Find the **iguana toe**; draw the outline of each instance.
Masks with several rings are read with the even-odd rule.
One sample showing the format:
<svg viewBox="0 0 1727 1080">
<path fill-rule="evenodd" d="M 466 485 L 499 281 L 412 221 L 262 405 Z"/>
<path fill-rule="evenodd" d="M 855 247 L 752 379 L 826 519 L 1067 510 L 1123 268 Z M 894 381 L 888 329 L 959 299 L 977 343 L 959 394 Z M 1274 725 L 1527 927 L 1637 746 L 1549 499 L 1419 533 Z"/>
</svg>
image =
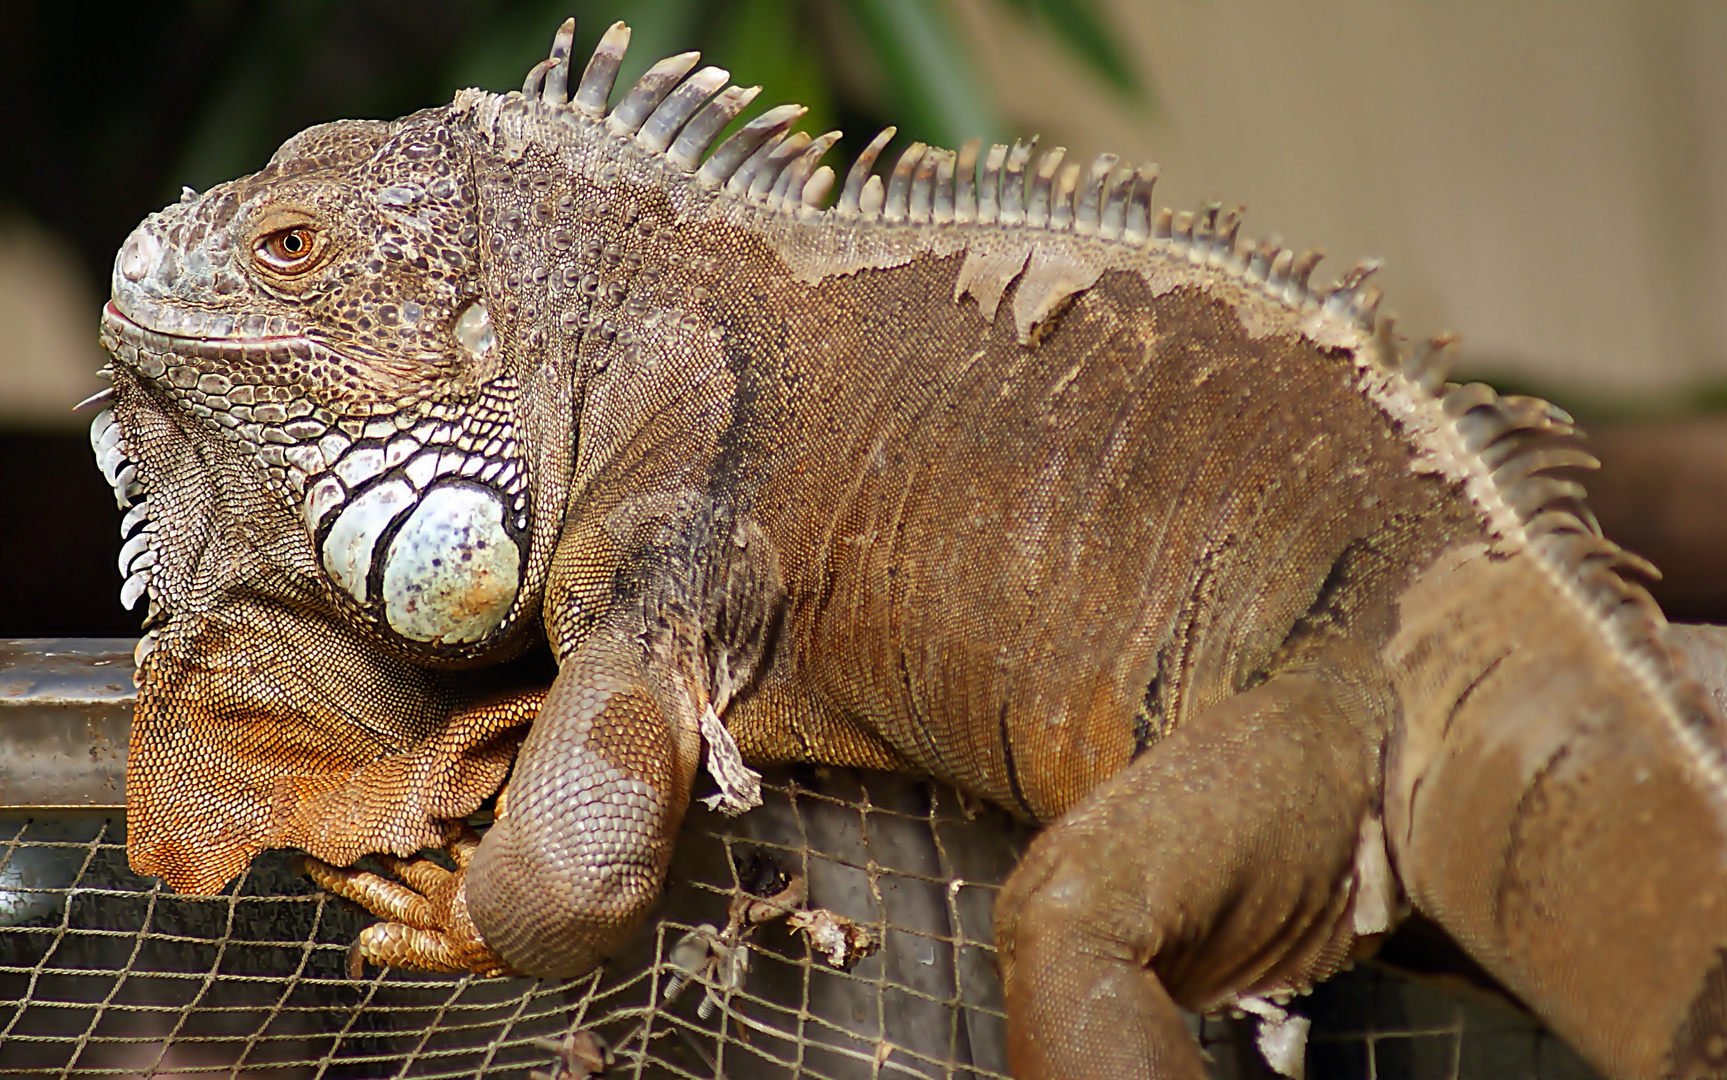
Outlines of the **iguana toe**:
<svg viewBox="0 0 1727 1080">
<path fill-rule="evenodd" d="M 299 869 L 325 890 L 356 903 L 386 920 L 363 929 L 350 952 L 349 975 L 360 978 L 366 962 L 436 972 L 471 972 L 489 978 L 513 973 L 508 964 L 483 941 L 468 914 L 465 891 L 465 862 L 473 847 L 464 836 L 451 845 L 452 855 L 463 868 L 453 872 L 422 856 L 405 859 L 379 855 L 378 860 L 396 880 L 355 868 L 338 868 L 308 855 L 301 860 Z"/>
</svg>

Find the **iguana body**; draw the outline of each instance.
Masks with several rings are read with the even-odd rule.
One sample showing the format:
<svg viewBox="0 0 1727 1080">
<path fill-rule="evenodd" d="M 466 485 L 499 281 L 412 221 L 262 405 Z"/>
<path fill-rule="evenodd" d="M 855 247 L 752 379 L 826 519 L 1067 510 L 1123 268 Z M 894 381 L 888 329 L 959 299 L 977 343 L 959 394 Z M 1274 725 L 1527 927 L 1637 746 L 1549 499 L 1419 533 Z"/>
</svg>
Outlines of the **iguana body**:
<svg viewBox="0 0 1727 1080">
<path fill-rule="evenodd" d="M 1567 471 L 1590 466 L 1562 411 L 1474 386 L 1444 387 L 1439 349 L 1402 353 L 1361 267 L 1333 291 L 1308 287 L 1313 260 L 1237 240 L 1235 215 L 1153 215 L 1150 173 L 996 148 L 983 158 L 913 147 L 881 185 L 868 151 L 829 211 L 823 140 L 784 135 L 797 111 L 775 109 L 704 160 L 709 141 L 750 98 L 688 55 L 659 64 L 613 109 L 606 102 L 628 32 L 612 29 L 570 99 L 569 26 L 520 96 L 472 92 L 398 122 L 328 124 L 290 140 L 265 170 L 151 216 L 121 251 L 103 337 L 115 357 L 113 414 L 98 420 L 98 451 L 138 531 L 121 566 L 152 603 L 128 785 L 132 865 L 185 890 L 217 889 L 263 847 L 294 844 L 331 863 L 449 845 L 466 874 L 392 861 L 412 891 L 325 866 L 321 878 L 395 917 L 363 943 L 382 961 L 567 975 L 592 966 L 641 920 L 655 898 L 702 752 L 723 765 L 726 737 L 701 721 L 712 708 L 746 756 L 927 771 L 1049 826 L 1008 885 L 997 913 L 1015 1070 L 1020 1076 L 1203 1075 L 1175 1006 L 1203 1009 L 1304 988 L 1392 923 L 1405 896 L 1602 1068 L 1618 1076 L 1727 1074 L 1727 796 L 1722 717 L 1686 674 L 1651 601 L 1618 571 L 1638 564 L 1599 536 Z M 527 719 L 501 819 L 474 850 L 455 825 L 498 788 Z M 508 664 L 543 627 L 559 665 L 550 690 Z"/>
</svg>

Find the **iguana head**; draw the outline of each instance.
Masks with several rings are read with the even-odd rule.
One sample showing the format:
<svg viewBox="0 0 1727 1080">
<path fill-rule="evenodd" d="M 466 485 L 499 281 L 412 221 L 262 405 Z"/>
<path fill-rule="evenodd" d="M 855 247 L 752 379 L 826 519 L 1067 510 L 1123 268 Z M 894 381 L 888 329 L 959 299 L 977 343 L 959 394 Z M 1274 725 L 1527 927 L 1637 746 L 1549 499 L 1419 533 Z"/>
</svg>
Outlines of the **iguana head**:
<svg viewBox="0 0 1727 1080">
<path fill-rule="evenodd" d="M 102 324 L 113 397 L 91 428 L 98 459 L 123 508 L 122 598 L 129 608 L 148 595 L 150 631 L 139 644 L 139 689 L 127 769 L 131 865 L 185 890 L 214 891 L 274 843 L 308 800 L 331 793 L 369 764 L 437 739 L 441 724 L 515 677 L 507 667 L 479 678 L 447 669 L 503 661 L 530 644 L 568 480 L 573 415 L 568 364 L 530 333 L 511 337 L 519 305 L 485 240 L 475 140 L 450 107 L 387 122 L 337 122 L 291 138 L 259 173 L 186 197 L 143 222 L 118 253 Z M 497 754 L 489 772 L 439 813 L 462 815 L 497 786 Z M 423 813 L 392 845 L 411 849 L 438 835 Z"/>
<path fill-rule="evenodd" d="M 300 575 L 296 600 L 317 603 L 413 657 L 462 660 L 489 652 L 532 616 L 528 572 L 533 469 L 524 454 L 521 358 L 494 329 L 480 249 L 482 234 L 470 144 L 448 108 L 427 110 L 393 123 L 347 121 L 317 126 L 287 141 L 263 170 L 152 214 L 130 237 L 116 259 L 102 337 L 115 359 L 116 409 L 98 419 L 93 437 L 111 479 L 123 504 L 148 495 L 127 521 L 139 534 L 121 563 L 129 603 L 148 587 L 154 606 L 181 611 L 235 585 L 233 562 L 200 558 L 187 542 L 173 559 L 163 549 L 162 531 L 220 530 L 209 488 L 218 475 L 257 488 L 249 518 L 287 509 L 293 538 L 267 537 L 279 569 Z M 175 452 L 205 461 L 204 469 L 169 466 Z"/>
</svg>

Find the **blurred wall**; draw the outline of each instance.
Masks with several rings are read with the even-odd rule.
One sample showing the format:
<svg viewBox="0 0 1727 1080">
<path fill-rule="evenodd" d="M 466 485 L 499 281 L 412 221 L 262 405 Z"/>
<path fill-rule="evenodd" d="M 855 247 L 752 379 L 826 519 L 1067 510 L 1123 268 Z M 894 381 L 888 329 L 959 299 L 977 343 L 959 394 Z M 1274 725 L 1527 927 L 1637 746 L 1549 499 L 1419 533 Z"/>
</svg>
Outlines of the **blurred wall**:
<svg viewBox="0 0 1727 1080">
<path fill-rule="evenodd" d="M 59 237 L 21 214 L 0 214 L 0 422 L 11 427 L 64 429 L 89 423 L 72 415 L 72 406 L 107 384 L 95 374 L 106 358 L 97 344 L 95 325 L 100 303 L 75 252 Z"/>
</svg>

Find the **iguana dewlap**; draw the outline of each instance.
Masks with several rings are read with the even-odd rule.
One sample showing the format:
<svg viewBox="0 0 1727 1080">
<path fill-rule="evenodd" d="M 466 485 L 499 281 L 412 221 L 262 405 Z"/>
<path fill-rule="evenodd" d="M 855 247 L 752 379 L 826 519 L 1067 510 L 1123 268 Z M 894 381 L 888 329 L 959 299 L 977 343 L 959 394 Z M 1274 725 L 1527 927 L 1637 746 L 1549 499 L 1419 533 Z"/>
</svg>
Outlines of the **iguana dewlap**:
<svg viewBox="0 0 1727 1080">
<path fill-rule="evenodd" d="M 262 171 L 152 214 L 120 251 L 103 326 L 114 390 L 92 436 L 126 513 L 125 599 L 149 598 L 128 788 L 131 864 L 185 891 L 217 890 L 266 846 L 304 847 L 321 879 L 391 917 L 363 943 L 375 960 L 435 967 L 570 975 L 597 963 L 653 905 L 702 758 L 802 759 L 928 772 L 1048 825 L 1005 890 L 996 915 L 1015 1072 L 1022 1077 L 1203 1075 L 1178 1010 L 1257 1002 L 1322 980 L 1413 904 L 1597 1065 L 1614 1076 L 1727 1076 L 1727 763 L 1722 716 L 1689 676 L 1629 557 L 1599 535 L 1572 474 L 1593 465 L 1560 409 L 1444 381 L 1444 341 L 1405 352 L 1361 266 L 1330 290 L 1309 283 L 1315 259 L 1239 239 L 1236 213 L 1153 211 L 1153 171 L 1013 147 L 907 148 L 883 183 L 872 142 L 829 209 L 828 135 L 787 134 L 800 110 L 776 108 L 709 148 L 753 96 L 685 53 L 608 104 L 628 30 L 610 30 L 572 92 L 569 24 L 518 95 L 473 92 L 398 121 L 329 123 L 295 136 Z M 401 884 L 338 869 L 366 852 L 408 857 L 426 846 L 450 849 L 459 871 L 393 859 Z M 559 663 L 551 689 L 507 662 L 544 632 Z M 506 779 L 505 815 L 475 848 L 459 824 Z"/>
</svg>

